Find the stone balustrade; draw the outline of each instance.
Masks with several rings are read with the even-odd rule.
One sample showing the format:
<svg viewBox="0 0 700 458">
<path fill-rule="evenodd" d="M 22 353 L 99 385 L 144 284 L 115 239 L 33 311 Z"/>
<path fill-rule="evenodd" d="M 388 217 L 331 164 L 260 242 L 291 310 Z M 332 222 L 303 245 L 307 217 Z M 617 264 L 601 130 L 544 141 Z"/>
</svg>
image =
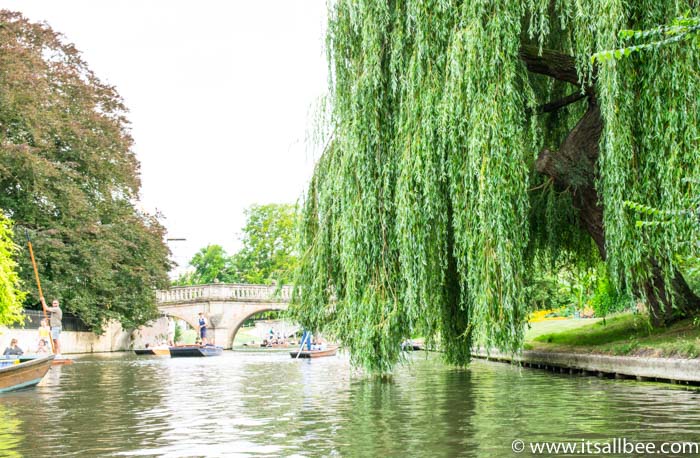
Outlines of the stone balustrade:
<svg viewBox="0 0 700 458">
<path fill-rule="evenodd" d="M 212 301 L 268 302 L 289 302 L 291 298 L 292 286 L 284 286 L 280 287 L 276 286 L 241 284 L 207 284 L 205 285 L 183 286 L 172 287 L 167 290 L 159 290 L 156 294 L 158 305 L 177 303 Z"/>
</svg>

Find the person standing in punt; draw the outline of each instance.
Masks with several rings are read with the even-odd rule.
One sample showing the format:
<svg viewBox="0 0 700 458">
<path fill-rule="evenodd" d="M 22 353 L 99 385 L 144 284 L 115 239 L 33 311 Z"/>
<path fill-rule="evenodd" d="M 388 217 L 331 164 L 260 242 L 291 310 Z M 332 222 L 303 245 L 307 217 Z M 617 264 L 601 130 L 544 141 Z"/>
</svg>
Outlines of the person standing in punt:
<svg viewBox="0 0 700 458">
<path fill-rule="evenodd" d="M 59 301 L 57 299 L 53 299 L 51 307 L 47 307 L 47 311 L 50 312 L 50 317 L 51 337 L 54 343 L 54 350 L 56 355 L 61 355 L 60 339 L 60 335 L 62 328 L 62 311 L 59 305 Z"/>
<path fill-rule="evenodd" d="M 199 335 L 201 339 L 201 345 L 206 345 L 207 343 L 206 334 L 207 328 L 206 323 L 206 319 L 203 314 L 203 312 L 199 312 L 199 318 L 198 322 L 199 326 Z"/>
</svg>

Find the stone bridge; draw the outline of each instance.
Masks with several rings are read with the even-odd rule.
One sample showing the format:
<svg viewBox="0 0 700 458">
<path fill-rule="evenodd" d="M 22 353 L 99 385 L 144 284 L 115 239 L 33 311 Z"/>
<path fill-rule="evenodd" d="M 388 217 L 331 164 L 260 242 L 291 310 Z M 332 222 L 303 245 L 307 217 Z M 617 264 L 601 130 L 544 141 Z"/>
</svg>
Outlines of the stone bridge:
<svg viewBox="0 0 700 458">
<path fill-rule="evenodd" d="M 257 313 L 273 310 L 286 310 L 291 297 L 291 286 L 275 286 L 235 284 L 207 284 L 192 286 L 173 287 L 167 290 L 157 291 L 157 300 L 158 308 L 163 314 L 184 320 L 194 328 L 198 330 L 198 313 L 203 312 L 208 321 L 207 337 L 210 342 L 227 348 L 231 347 L 235 334 L 246 319 Z"/>
</svg>

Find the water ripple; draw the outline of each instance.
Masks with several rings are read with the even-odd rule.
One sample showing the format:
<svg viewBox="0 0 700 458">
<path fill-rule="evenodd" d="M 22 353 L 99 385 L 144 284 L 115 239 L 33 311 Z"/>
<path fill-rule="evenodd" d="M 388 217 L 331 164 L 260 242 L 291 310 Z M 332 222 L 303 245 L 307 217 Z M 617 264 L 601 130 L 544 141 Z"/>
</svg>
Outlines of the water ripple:
<svg viewBox="0 0 700 458">
<path fill-rule="evenodd" d="M 203 456 L 381 456 L 385 455 L 478 456 L 509 455 L 511 440 L 607 440 L 618 436 L 634 440 L 697 440 L 700 435 L 700 393 L 667 386 L 557 374 L 476 360 L 467 370 L 447 367 L 434 356 L 417 355 L 388 381 L 361 376 L 351 369 L 345 356 L 312 361 L 294 361 L 284 354 L 245 354 L 228 352 L 220 358 L 185 359 L 139 358 L 127 354 L 81 357 L 75 365 L 53 368 L 37 389 L 0 395 L 0 454 L 10 456 L 155 456 L 178 457 Z"/>
</svg>

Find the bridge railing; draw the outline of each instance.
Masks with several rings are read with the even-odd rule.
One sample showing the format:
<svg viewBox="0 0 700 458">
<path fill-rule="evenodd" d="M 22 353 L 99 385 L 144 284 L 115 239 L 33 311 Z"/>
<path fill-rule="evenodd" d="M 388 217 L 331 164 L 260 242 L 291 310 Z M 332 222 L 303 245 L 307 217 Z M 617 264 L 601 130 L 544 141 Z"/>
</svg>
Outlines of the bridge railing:
<svg viewBox="0 0 700 458">
<path fill-rule="evenodd" d="M 289 302 L 291 298 L 292 286 L 284 286 L 280 287 L 276 286 L 260 285 L 236 284 L 208 284 L 204 285 L 184 286 L 173 287 L 167 290 L 157 290 L 156 295 L 158 304 L 185 302 L 191 302 L 213 300 L 228 300 L 266 302 Z"/>
</svg>

